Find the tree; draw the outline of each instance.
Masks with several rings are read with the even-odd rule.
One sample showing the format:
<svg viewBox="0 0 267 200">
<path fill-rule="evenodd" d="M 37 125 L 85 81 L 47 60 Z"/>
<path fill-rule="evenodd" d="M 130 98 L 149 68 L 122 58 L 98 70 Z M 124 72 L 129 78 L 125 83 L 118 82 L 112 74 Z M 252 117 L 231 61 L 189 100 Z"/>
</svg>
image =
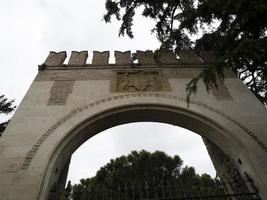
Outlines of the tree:
<svg viewBox="0 0 267 200">
<path fill-rule="evenodd" d="M 73 200 L 90 199 L 97 199 L 97 196 L 103 195 L 113 199 L 123 199 L 127 197 L 129 199 L 140 199 L 141 196 L 148 198 L 148 197 L 169 195 L 170 191 L 174 191 L 189 195 L 198 194 L 207 190 L 207 188 L 215 193 L 218 192 L 222 192 L 222 188 L 218 186 L 218 179 L 212 179 L 209 175 L 205 174 L 200 176 L 195 171 L 193 167 L 182 167 L 183 162 L 178 155 L 171 157 L 162 152 L 158 151 L 151 153 L 143 150 L 139 152 L 133 150 L 129 155 L 116 158 L 115 160 L 111 159 L 109 163 L 99 169 L 94 177 L 80 180 L 80 184 L 74 185 L 72 188 L 72 196 Z M 182 190 L 183 186 L 186 186 L 186 192 Z"/>
<path fill-rule="evenodd" d="M 153 19 L 156 23 L 153 30 L 161 44 L 159 50 L 163 51 L 167 50 L 171 50 L 177 53 L 181 50 L 186 50 L 191 49 L 198 53 L 201 50 L 212 50 L 217 55 L 217 63 L 204 70 L 187 84 L 187 88 L 188 98 L 193 93 L 197 93 L 197 84 L 199 80 L 203 80 L 208 89 L 215 85 L 217 88 L 217 82 L 223 80 L 223 67 L 227 67 L 231 68 L 256 96 L 263 103 L 267 104 L 267 10 L 267 0 L 238 0 L 234 1 L 230 0 L 156 0 L 106 0 L 106 6 L 107 13 L 103 16 L 106 22 L 111 22 L 111 17 L 115 16 L 117 20 L 122 22 L 119 32 L 123 37 L 126 33 L 131 39 L 134 36 L 132 30 L 133 22 L 133 18 L 137 9 L 142 9 L 142 15 Z M 199 40 L 193 39 L 200 36 Z"/>
<path fill-rule="evenodd" d="M 68 181 L 66 188 L 65 187 L 64 198 L 63 199 L 69 200 L 71 195 L 72 188 L 71 181 Z"/>
<path fill-rule="evenodd" d="M 16 106 L 13 105 L 14 101 L 15 100 L 8 100 L 4 95 L 0 95 L 0 114 L 9 114 L 13 111 L 15 110 Z M 1 123 L 0 124 L 0 136 L 1 138 L 2 134 L 4 131 L 9 121 L 9 120 Z"/>
</svg>

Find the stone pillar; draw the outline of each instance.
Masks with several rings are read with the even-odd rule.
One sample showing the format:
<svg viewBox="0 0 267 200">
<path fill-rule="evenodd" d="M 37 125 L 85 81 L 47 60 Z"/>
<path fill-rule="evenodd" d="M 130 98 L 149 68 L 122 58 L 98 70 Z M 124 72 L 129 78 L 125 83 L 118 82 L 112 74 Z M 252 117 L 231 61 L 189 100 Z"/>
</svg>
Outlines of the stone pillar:
<svg viewBox="0 0 267 200">
<path fill-rule="evenodd" d="M 86 64 L 86 61 L 88 56 L 88 52 L 86 51 L 82 51 L 80 52 L 76 51 L 72 51 L 70 59 L 68 63 L 68 65 L 82 65 Z"/>
<path fill-rule="evenodd" d="M 93 51 L 93 57 L 92 64 L 101 64 L 99 65 L 104 64 L 108 64 L 109 60 L 109 51 L 100 52 L 98 51 Z"/>
</svg>

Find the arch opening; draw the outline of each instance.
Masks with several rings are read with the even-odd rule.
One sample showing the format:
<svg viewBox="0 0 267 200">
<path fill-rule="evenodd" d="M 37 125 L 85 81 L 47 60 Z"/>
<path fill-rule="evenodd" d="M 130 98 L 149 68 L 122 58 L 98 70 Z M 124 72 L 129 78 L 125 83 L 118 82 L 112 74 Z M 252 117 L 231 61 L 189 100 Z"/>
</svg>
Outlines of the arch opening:
<svg viewBox="0 0 267 200">
<path fill-rule="evenodd" d="M 216 177 L 216 172 L 201 136 L 187 129 L 180 127 L 164 123 L 152 122 L 138 122 L 136 123 L 129 123 L 113 127 L 102 132 L 94 136 L 81 145 L 72 155 L 69 167 L 67 182 L 71 181 L 71 185 L 80 183 L 81 179 L 94 177 L 99 170 L 113 159 L 113 160 L 122 156 L 126 156 L 134 152 L 146 151 L 152 153 L 158 151 L 163 152 L 169 156 L 173 156 L 178 155 L 183 161 L 182 167 L 189 166 L 193 166 L 197 174 L 208 174 L 212 177 Z"/>
<path fill-rule="evenodd" d="M 205 117 L 193 112 L 188 112 L 188 110 L 175 108 L 170 106 L 154 105 L 135 105 L 131 106 L 124 106 L 111 109 L 84 120 L 67 133 L 58 144 L 51 155 L 40 190 L 39 197 L 41 199 L 47 199 L 50 190 L 54 183 L 59 183 L 60 179 L 60 184 L 65 185 L 66 177 L 68 169 L 68 165 L 72 154 L 80 145 L 95 135 L 109 128 L 119 125 L 135 122 L 157 122 L 169 124 L 182 127 L 192 131 L 203 137 L 209 142 L 219 148 L 222 153 L 230 160 L 240 173 L 242 173 L 242 171 L 237 164 L 242 156 L 242 160 L 249 161 L 248 155 L 246 151 L 239 142 L 235 140 L 227 130 L 223 129 L 220 125 Z M 236 151 L 237 147 L 240 151 Z"/>
</svg>

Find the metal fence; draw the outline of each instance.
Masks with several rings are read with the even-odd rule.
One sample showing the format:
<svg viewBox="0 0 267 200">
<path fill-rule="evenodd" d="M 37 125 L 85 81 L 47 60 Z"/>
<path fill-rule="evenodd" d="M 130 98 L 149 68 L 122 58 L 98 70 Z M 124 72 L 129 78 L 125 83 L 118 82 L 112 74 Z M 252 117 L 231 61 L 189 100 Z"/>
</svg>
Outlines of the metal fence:
<svg viewBox="0 0 267 200">
<path fill-rule="evenodd" d="M 212 200 L 210 199 L 219 200 L 260 200 L 257 190 L 251 189 L 247 189 L 250 187 L 244 187 L 242 184 L 238 190 L 238 191 L 233 192 L 226 191 L 224 185 L 219 181 L 216 182 L 216 186 L 208 184 L 203 185 L 192 183 L 191 184 L 174 180 L 163 182 L 165 181 L 156 182 L 156 181 L 140 183 L 125 183 L 110 187 L 103 185 L 99 185 L 92 187 L 87 187 L 85 186 L 76 191 L 72 191 L 69 199 L 78 200 L 178 200 L 182 199 L 199 200 Z M 252 183 L 245 183 L 248 185 Z"/>
</svg>

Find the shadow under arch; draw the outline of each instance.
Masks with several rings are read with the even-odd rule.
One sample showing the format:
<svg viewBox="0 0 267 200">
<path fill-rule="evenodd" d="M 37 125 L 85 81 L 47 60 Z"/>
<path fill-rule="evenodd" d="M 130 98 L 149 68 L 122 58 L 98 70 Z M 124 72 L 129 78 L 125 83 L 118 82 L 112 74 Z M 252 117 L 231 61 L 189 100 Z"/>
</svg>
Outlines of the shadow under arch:
<svg viewBox="0 0 267 200">
<path fill-rule="evenodd" d="M 95 135 L 109 128 L 119 125 L 135 122 L 158 122 L 170 124 L 182 127 L 190 130 L 206 138 L 215 144 L 233 161 L 237 161 L 238 158 L 235 150 L 238 149 L 239 156 L 241 150 L 243 158 L 247 158 L 246 162 L 251 164 L 251 158 L 248 151 L 244 148 L 240 142 L 236 140 L 232 134 L 210 118 L 187 109 L 167 105 L 149 104 L 139 104 L 135 105 L 119 106 L 97 114 L 96 115 L 85 120 L 76 126 L 69 132 L 65 134 L 52 151 L 46 169 L 40 188 L 38 195 L 38 200 L 46 200 L 52 185 L 59 179 L 61 173 L 66 167 L 73 152 L 86 141 Z"/>
</svg>

